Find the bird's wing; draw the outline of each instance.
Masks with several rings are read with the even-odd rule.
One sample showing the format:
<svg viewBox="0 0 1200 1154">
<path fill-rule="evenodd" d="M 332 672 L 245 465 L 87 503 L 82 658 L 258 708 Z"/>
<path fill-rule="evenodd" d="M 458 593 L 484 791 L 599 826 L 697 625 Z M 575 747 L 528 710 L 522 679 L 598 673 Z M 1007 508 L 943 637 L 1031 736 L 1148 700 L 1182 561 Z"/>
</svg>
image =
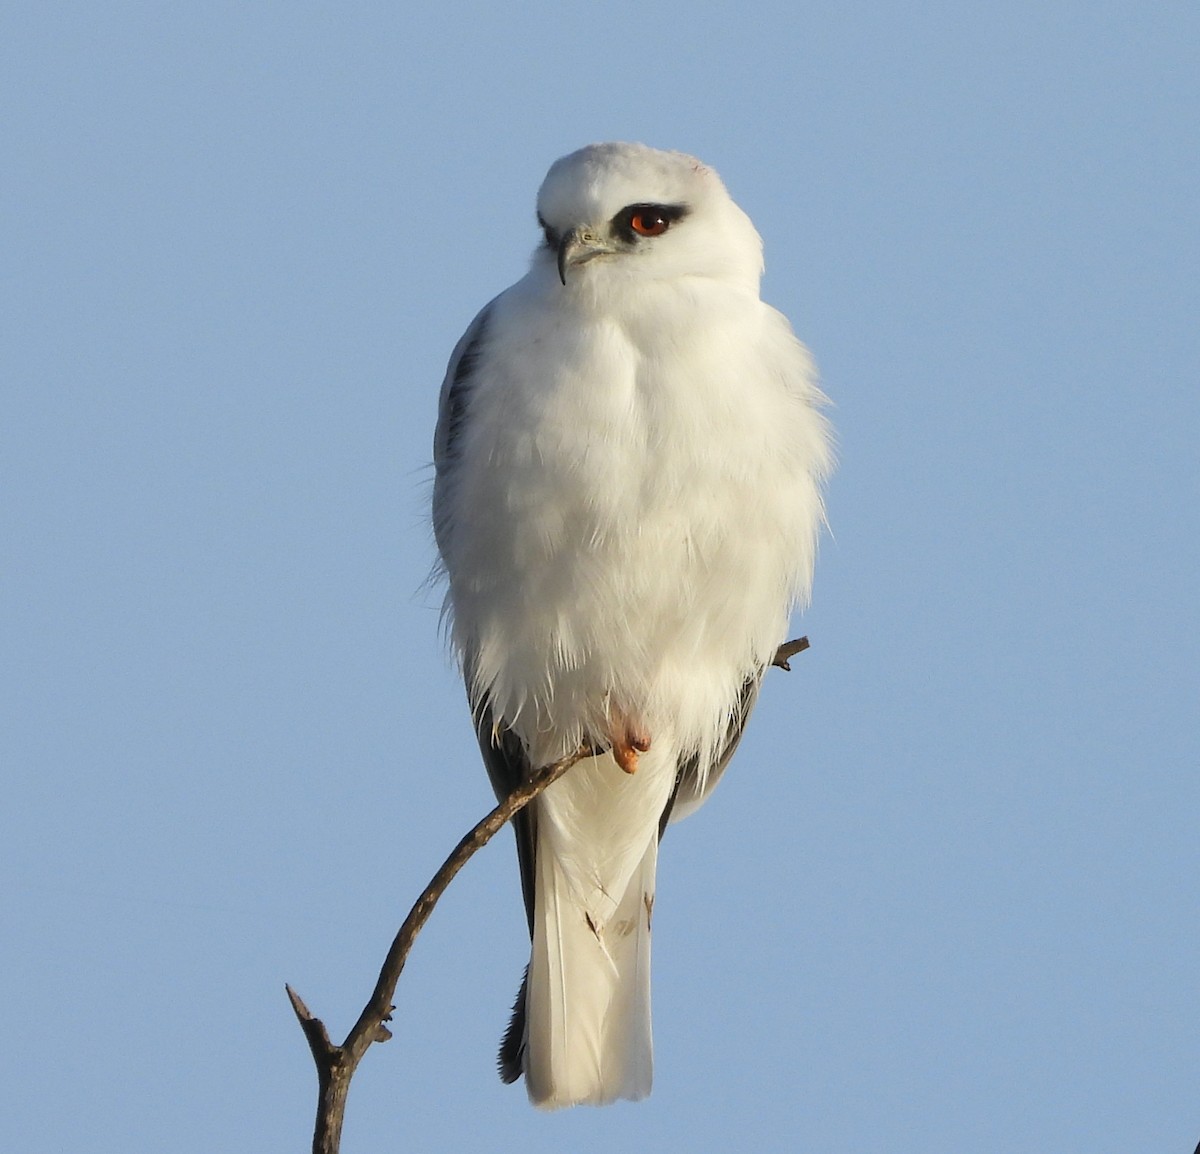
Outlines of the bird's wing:
<svg viewBox="0 0 1200 1154">
<path fill-rule="evenodd" d="M 434 439 L 435 482 L 433 500 L 434 531 L 440 550 L 445 553 L 450 534 L 451 480 L 468 423 L 470 398 L 486 338 L 493 300 L 475 317 L 451 354 L 439 399 L 438 417 Z M 530 762 L 522 741 L 509 729 L 496 723 L 489 700 L 485 698 L 473 707 L 475 730 L 482 757 L 497 800 L 503 800 L 529 776 Z M 536 821 L 535 806 L 527 805 L 513 817 L 523 897 L 531 939 L 534 929 Z M 501 1046 L 499 1062 L 502 1077 L 508 1083 L 521 1076 L 525 1026 L 525 984 L 523 980 L 509 1027 Z M 467 685 L 473 685 L 470 654 L 464 654 L 464 678 Z"/>
<path fill-rule="evenodd" d="M 477 314 L 453 350 L 440 391 L 438 414 L 434 437 L 435 481 L 433 499 L 433 527 L 439 548 L 444 554 L 447 537 L 447 518 L 449 514 L 447 495 L 447 482 L 461 448 L 466 425 L 470 395 L 487 332 L 489 317 L 495 301 L 492 301 Z"/>
<path fill-rule="evenodd" d="M 701 774 L 698 757 L 694 756 L 680 763 L 673 791 L 659 822 L 659 840 L 663 836 L 666 827 L 670 822 L 687 816 L 702 804 L 715 787 L 739 744 L 746 724 L 757 698 L 765 671 L 747 677 L 743 684 L 738 701 L 729 719 L 720 753 L 706 774 Z"/>
<path fill-rule="evenodd" d="M 433 513 L 435 535 L 443 552 L 449 532 L 450 501 L 448 489 L 456 460 L 461 449 L 468 420 L 470 398 L 486 338 L 493 301 L 483 308 L 470 324 L 452 352 L 440 393 L 438 417 L 434 439 L 435 478 Z M 483 759 L 497 799 L 502 801 L 529 775 L 529 760 L 521 741 L 507 728 L 496 725 L 489 702 L 484 700 L 474 710 L 475 728 Z M 526 807 L 512 819 L 516 835 L 523 893 L 531 935 L 533 926 L 534 821 L 532 807 Z M 466 685 L 473 684 L 472 669 L 464 668 Z M 464 664 L 470 666 L 471 654 L 464 654 Z"/>
<path fill-rule="evenodd" d="M 434 439 L 434 459 L 436 472 L 433 503 L 434 530 L 441 552 L 446 554 L 450 533 L 453 475 L 458 456 L 462 452 L 469 418 L 470 402 L 488 333 L 489 322 L 496 300 L 491 302 L 474 318 L 452 352 L 440 393 L 438 418 Z M 529 776 L 530 763 L 522 741 L 509 729 L 497 723 L 487 698 L 473 704 L 475 728 L 482 756 L 497 799 L 501 801 Z M 512 819 L 516 836 L 523 894 L 531 936 L 533 931 L 535 821 L 533 807 L 527 806 Z M 473 654 L 463 653 L 464 679 L 467 687 L 474 685 Z"/>
<path fill-rule="evenodd" d="M 475 711 L 476 732 L 483 760 L 497 798 L 503 799 L 526 778 L 530 771 L 530 763 L 522 742 L 511 730 L 495 724 L 489 702 L 484 701 Z M 523 898 L 531 940 L 534 934 L 536 858 L 536 808 L 530 803 L 511 818 L 516 841 Z M 526 998 L 528 971 L 527 967 L 499 1050 L 498 1065 L 502 1081 L 513 1083 L 522 1075 L 526 1028 Z"/>
<path fill-rule="evenodd" d="M 475 709 L 475 726 L 481 754 L 497 799 L 503 800 L 530 775 L 530 762 L 522 742 L 511 730 L 495 723 L 490 704 L 485 700 Z M 534 904 L 534 865 L 536 824 L 534 806 L 526 805 L 512 819 L 516 837 L 523 895 L 531 936 L 533 932 Z"/>
</svg>

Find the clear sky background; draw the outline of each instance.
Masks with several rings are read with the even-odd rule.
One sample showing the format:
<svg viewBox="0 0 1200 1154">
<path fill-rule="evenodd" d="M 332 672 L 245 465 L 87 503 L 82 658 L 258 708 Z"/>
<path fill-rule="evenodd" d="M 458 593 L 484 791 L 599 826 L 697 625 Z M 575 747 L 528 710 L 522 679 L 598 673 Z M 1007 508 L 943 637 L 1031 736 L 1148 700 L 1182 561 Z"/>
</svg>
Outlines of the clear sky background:
<svg viewBox="0 0 1200 1154">
<path fill-rule="evenodd" d="M 298 1151 L 309 1142 L 316 1076 L 282 989 L 290 981 L 340 1039 L 366 999 L 392 932 L 445 853 L 491 802 L 458 682 L 440 639 L 427 506 L 436 394 L 450 349 L 479 306 L 522 274 L 536 241 L 533 195 L 551 160 L 594 139 L 634 139 L 696 153 L 719 171 L 766 238 L 765 297 L 788 315 L 819 361 L 841 441 L 804 656 L 769 682 L 740 755 L 707 808 L 667 834 L 655 922 L 656 1089 L 647 1103 L 542 1116 L 494 1076 L 494 1054 L 528 949 L 509 834 L 475 858 L 435 913 L 400 984 L 395 1041 L 368 1053 L 351 1094 L 343 1151 L 606 1151 L 1190 1152 L 1200 1136 L 1200 620 L 1200 145 L 1200 10 L 1194 2 L 729 4 L 45 3 L 11 9 L 0 37 L 0 482 L 3 620 L 0 641 L 0 1116 L 12 1151 Z"/>
</svg>

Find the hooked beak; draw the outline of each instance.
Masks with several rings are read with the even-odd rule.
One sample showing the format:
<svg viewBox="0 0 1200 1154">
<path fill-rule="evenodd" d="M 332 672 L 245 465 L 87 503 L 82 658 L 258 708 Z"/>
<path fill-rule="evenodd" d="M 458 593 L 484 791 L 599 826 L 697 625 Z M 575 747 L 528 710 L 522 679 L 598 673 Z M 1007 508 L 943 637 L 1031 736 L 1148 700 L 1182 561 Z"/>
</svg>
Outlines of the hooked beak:
<svg viewBox="0 0 1200 1154">
<path fill-rule="evenodd" d="M 565 286 L 567 282 L 566 274 L 569 267 L 582 264 L 598 256 L 609 254 L 615 251 L 604 244 L 597 232 L 587 227 L 579 227 L 568 230 L 563 236 L 557 249 L 557 268 L 561 283 Z"/>
</svg>

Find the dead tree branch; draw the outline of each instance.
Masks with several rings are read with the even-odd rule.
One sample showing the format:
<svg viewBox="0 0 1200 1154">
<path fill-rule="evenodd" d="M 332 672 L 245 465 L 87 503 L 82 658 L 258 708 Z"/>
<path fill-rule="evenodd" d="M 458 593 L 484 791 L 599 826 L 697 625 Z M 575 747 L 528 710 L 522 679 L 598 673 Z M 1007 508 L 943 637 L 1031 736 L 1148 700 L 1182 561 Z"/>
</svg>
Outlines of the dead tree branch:
<svg viewBox="0 0 1200 1154">
<path fill-rule="evenodd" d="M 587 746 L 535 772 L 464 836 L 425 888 L 398 931 L 385 958 L 374 991 L 342 1045 L 334 1045 L 323 1022 L 313 1014 L 290 985 L 285 986 L 292 1008 L 309 1044 L 318 1074 L 318 1104 L 312 1149 L 314 1154 L 335 1154 L 339 1152 L 346 1102 L 351 1080 L 362 1057 L 373 1043 L 386 1041 L 393 1036 L 385 1023 L 391 1020 L 395 990 L 413 943 L 446 888 L 469 859 L 493 837 L 511 818 L 578 761 L 597 752 Z M 771 664 L 790 671 L 788 659 L 810 646 L 806 637 L 781 644 Z"/>
<path fill-rule="evenodd" d="M 296 992 L 286 985 L 292 1007 L 308 1041 L 317 1069 L 319 1088 L 318 1106 L 312 1154 L 338 1154 L 349 1084 L 359 1062 L 372 1043 L 386 1041 L 392 1036 L 385 1023 L 391 1019 L 393 995 L 411 947 L 443 892 L 470 857 L 493 837 L 516 813 L 590 751 L 583 749 L 536 771 L 462 838 L 414 904 L 392 943 L 379 974 L 375 989 L 351 1031 L 340 1046 L 333 1044 L 322 1021 L 313 1015 Z"/>
<path fill-rule="evenodd" d="M 807 636 L 786 642 L 779 647 L 772 661 L 772 665 L 790 672 L 791 668 L 789 662 L 790 658 L 810 647 Z"/>
</svg>

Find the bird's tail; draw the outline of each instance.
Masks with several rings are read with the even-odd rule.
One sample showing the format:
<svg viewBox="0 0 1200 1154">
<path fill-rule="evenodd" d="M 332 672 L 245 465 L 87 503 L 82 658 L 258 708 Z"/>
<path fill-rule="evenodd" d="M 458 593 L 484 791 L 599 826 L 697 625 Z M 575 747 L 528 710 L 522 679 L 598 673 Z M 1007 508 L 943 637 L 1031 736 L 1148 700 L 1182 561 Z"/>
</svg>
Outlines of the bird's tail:
<svg viewBox="0 0 1200 1154">
<path fill-rule="evenodd" d="M 538 846 L 535 918 L 532 958 L 527 977 L 523 1063 L 529 1097 L 539 1108 L 554 1109 L 577 1104 L 603 1105 L 618 1099 L 642 1099 L 650 1093 L 652 1077 L 652 1048 L 650 992 L 650 939 L 658 839 L 653 836 L 613 913 L 603 923 L 581 905 L 555 856 L 544 843 Z"/>
</svg>

